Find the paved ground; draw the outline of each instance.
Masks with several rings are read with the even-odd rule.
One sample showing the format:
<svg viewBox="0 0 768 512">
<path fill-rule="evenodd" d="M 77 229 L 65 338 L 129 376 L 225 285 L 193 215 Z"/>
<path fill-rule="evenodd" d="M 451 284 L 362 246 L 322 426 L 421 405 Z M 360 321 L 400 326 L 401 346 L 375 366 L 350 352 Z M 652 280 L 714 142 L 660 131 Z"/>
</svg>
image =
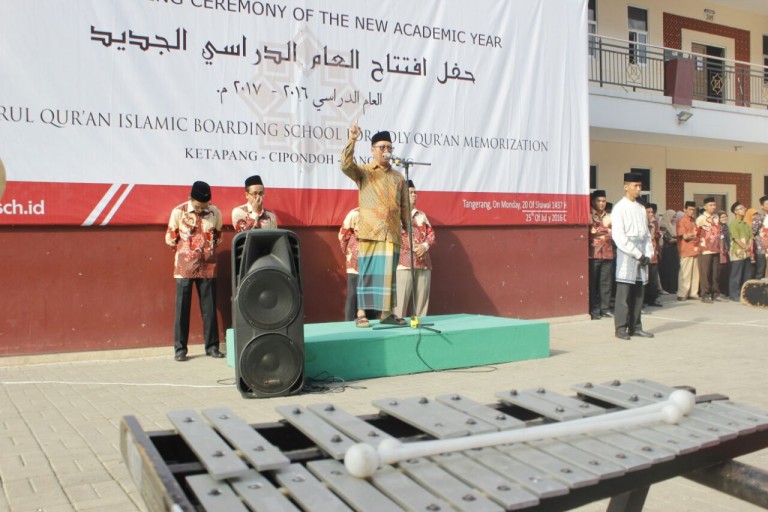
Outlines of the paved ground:
<svg viewBox="0 0 768 512">
<path fill-rule="evenodd" d="M 723 393 L 738 401 L 768 410 L 768 377 L 765 366 L 768 355 L 768 311 L 730 303 L 703 304 L 691 301 L 679 303 L 664 295 L 665 306 L 644 317 L 645 328 L 657 334 L 655 339 L 625 342 L 614 339 L 611 321 L 579 320 L 551 325 L 551 358 L 480 368 L 374 379 L 352 383 L 333 394 L 309 394 L 264 400 L 243 400 L 233 386 L 233 371 L 224 361 L 197 356 L 182 364 L 172 360 L 171 348 L 46 356 L 0 358 L 0 510 L 25 511 L 133 511 L 146 509 L 123 463 L 119 448 L 119 423 L 123 415 L 136 415 L 145 431 L 171 429 L 166 413 L 176 409 L 227 406 L 251 423 L 277 420 L 274 406 L 285 403 L 306 404 L 330 401 L 353 414 L 373 413 L 370 401 L 388 396 L 434 395 L 458 391 L 484 403 L 492 402 L 496 390 L 542 386 L 567 394 L 572 383 L 643 377 L 672 385 L 689 384 L 702 393 Z M 680 478 L 652 486 L 646 506 L 647 511 L 749 511 L 757 508 Z M 740 459 L 768 471 L 768 449 Z M 582 511 L 605 510 L 606 501 L 583 507 Z M 191 355 L 203 352 L 197 345 Z"/>
</svg>

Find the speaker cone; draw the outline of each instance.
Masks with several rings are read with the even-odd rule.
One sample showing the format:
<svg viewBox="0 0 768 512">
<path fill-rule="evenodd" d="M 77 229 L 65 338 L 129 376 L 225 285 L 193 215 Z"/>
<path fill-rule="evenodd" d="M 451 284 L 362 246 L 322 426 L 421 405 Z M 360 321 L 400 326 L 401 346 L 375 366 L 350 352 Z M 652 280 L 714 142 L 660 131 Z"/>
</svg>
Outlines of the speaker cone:
<svg viewBox="0 0 768 512">
<path fill-rule="evenodd" d="M 295 279 L 281 270 L 267 268 L 247 275 L 240 285 L 237 291 L 238 306 L 243 317 L 254 328 L 269 330 L 278 329 L 291 323 L 295 318 L 300 308 L 301 300 L 300 292 Z"/>
<path fill-rule="evenodd" d="M 245 347 L 238 362 L 240 379 L 244 381 L 253 392 L 266 396 L 283 394 L 299 382 L 303 374 L 303 356 L 301 351 L 291 339 L 279 333 L 267 333 L 253 339 Z"/>
</svg>

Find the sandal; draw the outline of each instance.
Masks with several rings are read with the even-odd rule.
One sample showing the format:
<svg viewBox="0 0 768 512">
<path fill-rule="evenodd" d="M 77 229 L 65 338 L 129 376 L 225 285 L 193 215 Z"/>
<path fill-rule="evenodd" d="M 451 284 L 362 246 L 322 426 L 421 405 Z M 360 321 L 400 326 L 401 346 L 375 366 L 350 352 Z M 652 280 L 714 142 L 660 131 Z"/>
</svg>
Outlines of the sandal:
<svg viewBox="0 0 768 512">
<path fill-rule="evenodd" d="M 359 328 L 366 328 L 370 327 L 370 324 L 368 319 L 364 316 L 360 316 L 355 319 L 355 326 Z"/>
<path fill-rule="evenodd" d="M 394 325 L 406 325 L 406 321 L 404 319 L 400 318 L 399 318 L 393 314 L 391 314 L 386 318 L 381 320 L 380 322 L 381 324 Z"/>
</svg>

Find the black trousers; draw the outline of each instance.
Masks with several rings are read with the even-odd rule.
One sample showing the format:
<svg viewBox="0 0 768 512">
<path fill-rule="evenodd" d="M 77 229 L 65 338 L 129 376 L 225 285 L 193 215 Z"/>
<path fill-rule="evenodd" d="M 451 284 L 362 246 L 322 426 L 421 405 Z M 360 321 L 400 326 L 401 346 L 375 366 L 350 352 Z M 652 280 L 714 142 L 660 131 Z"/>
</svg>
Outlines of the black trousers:
<svg viewBox="0 0 768 512">
<path fill-rule="evenodd" d="M 605 259 L 590 259 L 589 274 L 589 302 L 590 314 L 595 315 L 606 312 L 610 310 L 610 302 L 612 290 L 613 270 L 613 260 Z"/>
<path fill-rule="evenodd" d="M 755 272 L 754 279 L 761 279 L 766 276 L 766 254 L 755 254 Z"/>
<path fill-rule="evenodd" d="M 176 354 L 186 354 L 189 332 L 191 302 L 193 285 L 197 290 L 203 323 L 205 346 L 206 351 L 219 347 L 219 334 L 216 313 L 216 279 L 196 279 L 176 278 L 174 338 L 174 349 Z"/>
<path fill-rule="evenodd" d="M 720 254 L 700 254 L 697 259 L 699 270 L 700 294 L 702 298 L 709 296 L 714 297 L 720 294 L 719 284 L 720 262 Z"/>
<path fill-rule="evenodd" d="M 638 281 L 633 284 L 618 282 L 616 284 L 616 294 L 614 312 L 614 323 L 617 330 L 626 328 L 630 334 L 642 329 L 641 316 L 644 294 L 644 285 L 642 281 Z"/>
<path fill-rule="evenodd" d="M 659 283 L 658 276 L 658 264 L 649 264 L 648 269 L 648 275 L 649 279 L 647 284 L 645 285 L 644 298 L 645 304 L 652 304 L 656 302 L 659 296 L 658 283 Z"/>
</svg>

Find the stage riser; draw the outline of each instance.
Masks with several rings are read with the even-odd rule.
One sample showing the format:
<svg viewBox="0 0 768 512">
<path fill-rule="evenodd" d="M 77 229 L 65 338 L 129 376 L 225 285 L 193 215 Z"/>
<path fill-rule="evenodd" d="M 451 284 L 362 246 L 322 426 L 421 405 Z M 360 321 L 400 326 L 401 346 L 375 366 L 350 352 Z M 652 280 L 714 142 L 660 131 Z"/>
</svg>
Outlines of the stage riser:
<svg viewBox="0 0 768 512">
<path fill-rule="evenodd" d="M 309 379 L 334 377 L 346 380 L 353 380 L 502 363 L 549 357 L 549 324 L 541 321 L 531 321 L 487 316 L 458 314 L 420 318 L 422 323 L 434 323 L 440 334 L 423 329 L 402 328 L 382 330 L 356 328 L 353 322 L 341 322 L 305 325 L 305 377 Z M 229 346 L 231 334 L 227 331 L 228 364 L 234 367 L 235 361 Z M 371 321 L 374 327 L 379 323 Z"/>
</svg>

